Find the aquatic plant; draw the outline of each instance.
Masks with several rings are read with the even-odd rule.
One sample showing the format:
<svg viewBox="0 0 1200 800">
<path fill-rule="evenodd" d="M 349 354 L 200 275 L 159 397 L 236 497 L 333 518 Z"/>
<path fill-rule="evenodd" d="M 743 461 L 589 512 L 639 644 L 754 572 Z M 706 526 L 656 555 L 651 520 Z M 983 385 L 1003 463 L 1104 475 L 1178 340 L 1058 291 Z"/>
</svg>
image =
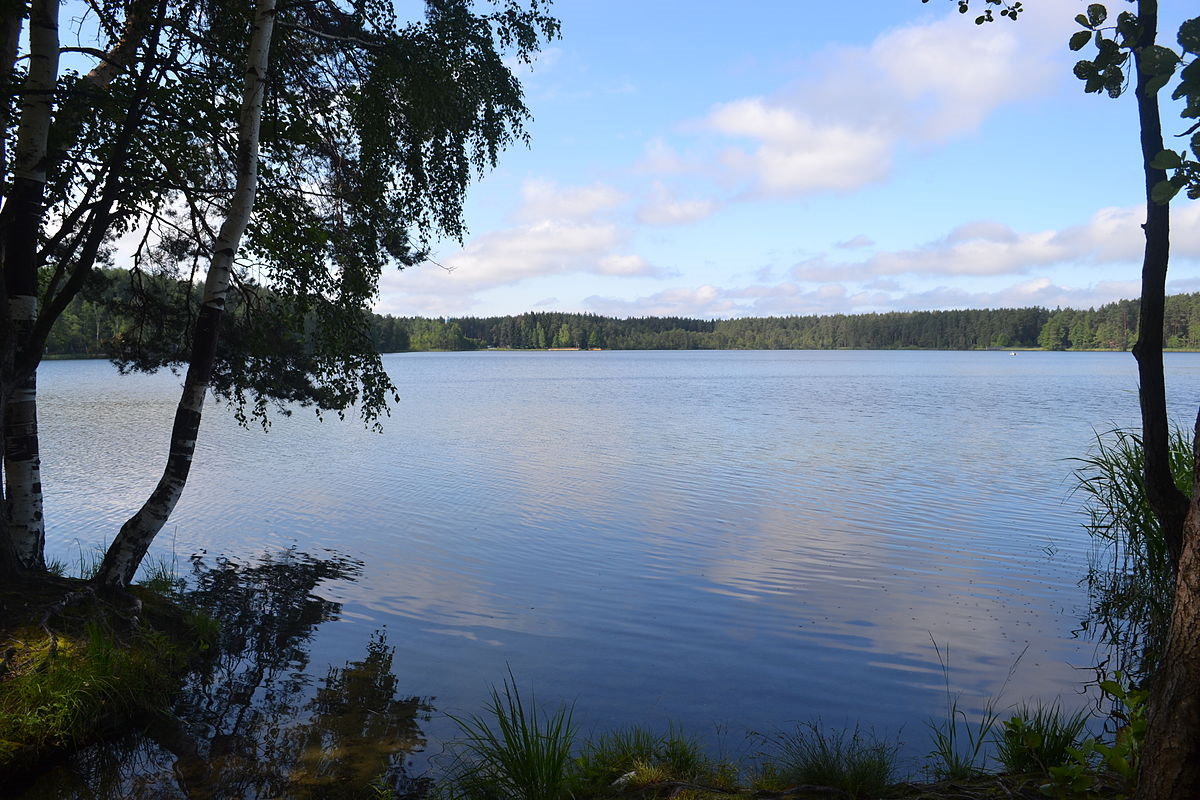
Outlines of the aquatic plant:
<svg viewBox="0 0 1200 800">
<path fill-rule="evenodd" d="M 1108 665 L 1140 682 L 1155 671 L 1162 653 L 1173 602 L 1174 575 L 1160 525 L 1147 500 L 1143 476 L 1144 456 L 1140 434 L 1120 428 L 1097 434 L 1091 453 L 1076 460 L 1074 493 L 1082 493 L 1088 521 L 1085 525 L 1091 539 L 1086 580 L 1091 607 L 1085 626 L 1096 630 L 1103 644 L 1109 648 Z M 1190 496 L 1194 455 L 1189 437 L 1178 428 L 1170 436 L 1170 465 L 1177 487 Z"/>
<path fill-rule="evenodd" d="M 722 786 L 735 784 L 739 771 L 735 765 L 722 761 L 709 759 L 696 739 L 673 725 L 664 734 L 657 734 L 642 726 L 632 726 L 604 733 L 584 744 L 571 769 L 572 784 L 578 795 L 605 789 L 615 782 L 630 789 L 666 782 L 691 782 Z"/>
<path fill-rule="evenodd" d="M 860 727 L 825 730 L 818 721 L 798 724 L 793 731 L 776 734 L 766 738 L 774 750 L 765 768 L 774 783 L 785 785 L 799 784 L 832 787 L 854 798 L 879 797 L 895 779 L 899 742 L 881 740 L 872 731 L 864 732 Z"/>
<path fill-rule="evenodd" d="M 455 798 L 497 798 L 501 800 L 559 800 L 568 794 L 568 767 L 576 733 L 572 720 L 572 707 L 562 706 L 550 713 L 540 710 L 532 693 L 527 704 L 519 690 L 511 670 L 501 689 L 492 686 L 485 714 L 450 718 L 458 725 L 462 738 L 457 741 L 458 757 L 443 791 Z"/>
<path fill-rule="evenodd" d="M 966 712 L 960 705 L 962 694 L 951 690 L 950 675 L 950 650 L 948 644 L 944 649 L 930 636 L 944 677 L 946 704 L 946 717 L 941 720 L 930 720 L 926 724 L 932 736 L 934 748 L 927 756 L 929 771 L 938 779 L 961 780 L 976 776 L 984 772 L 987 758 L 986 745 L 991 741 L 1000 717 L 997 705 L 1025 651 L 1015 659 L 998 695 L 985 701 L 977 722 L 971 723 Z"/>
<path fill-rule="evenodd" d="M 1003 728 L 996 740 L 996 758 L 1006 772 L 1022 774 L 1036 773 L 1048 775 L 1050 769 L 1070 763 L 1072 749 L 1078 748 L 1082 742 L 1090 714 L 1084 709 L 1071 714 L 1066 713 L 1057 701 L 1051 704 L 1021 704 L 1010 718 L 1003 723 Z"/>
</svg>

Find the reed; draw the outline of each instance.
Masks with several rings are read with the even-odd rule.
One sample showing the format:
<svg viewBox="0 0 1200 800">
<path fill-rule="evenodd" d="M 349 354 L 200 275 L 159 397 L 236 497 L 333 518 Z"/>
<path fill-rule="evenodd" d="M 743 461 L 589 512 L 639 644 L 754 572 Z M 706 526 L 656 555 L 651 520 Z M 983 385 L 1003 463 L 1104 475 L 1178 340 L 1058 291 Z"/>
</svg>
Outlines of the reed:
<svg viewBox="0 0 1200 800">
<path fill-rule="evenodd" d="M 453 798 L 486 798 L 500 800 L 560 800 L 568 795 L 568 767 L 576 733 L 572 720 L 572 708 L 562 706 L 548 713 L 539 709 L 532 694 L 526 703 L 511 672 L 501 688 L 492 687 L 485 714 L 466 717 L 451 717 L 460 729 L 459 752 L 448 783 L 443 788 Z"/>
<path fill-rule="evenodd" d="M 860 727 L 825 730 L 818 721 L 814 723 L 801 723 L 792 731 L 777 734 L 768 738 L 774 749 L 767 762 L 773 779 L 786 785 L 798 784 L 831 787 L 853 798 L 880 797 L 895 780 L 899 743 L 881 740 L 871 731 L 864 732 Z"/>
<path fill-rule="evenodd" d="M 1160 526 L 1146 499 L 1143 475 L 1144 460 L 1141 436 L 1132 430 L 1115 429 L 1098 435 L 1090 453 L 1076 460 L 1074 493 L 1082 494 L 1088 521 L 1085 525 L 1092 540 L 1086 581 L 1091 605 L 1090 616 L 1103 644 L 1110 648 L 1110 669 L 1119 670 L 1138 682 L 1153 674 L 1161 656 L 1173 604 L 1174 576 Z M 1177 428 L 1170 437 L 1170 464 L 1177 486 L 1190 496 L 1194 457 L 1189 437 Z"/>
</svg>

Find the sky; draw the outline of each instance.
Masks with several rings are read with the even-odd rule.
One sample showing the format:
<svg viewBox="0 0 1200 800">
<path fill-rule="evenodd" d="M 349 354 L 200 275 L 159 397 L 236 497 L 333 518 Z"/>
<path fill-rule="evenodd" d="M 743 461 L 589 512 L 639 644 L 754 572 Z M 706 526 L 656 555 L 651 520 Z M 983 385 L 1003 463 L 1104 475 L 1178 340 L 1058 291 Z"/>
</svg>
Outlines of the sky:
<svg viewBox="0 0 1200 800">
<path fill-rule="evenodd" d="M 762 0 L 746 3 L 670 0 L 555 0 L 563 36 L 546 47 L 532 68 L 514 64 L 531 114 L 529 147 L 513 147 L 471 188 L 464 210 L 469 233 L 462 241 L 435 241 L 431 263 L 384 276 L 376 311 L 405 316 L 490 316 L 536 311 L 588 312 L 617 317 L 667 315 L 707 318 L 1029 306 L 1086 308 L 1138 295 L 1144 206 L 1135 98 L 1086 95 L 1070 68 L 1080 57 L 1065 45 L 1085 4 L 1076 0 L 1028 0 L 1019 21 L 978 26 L 950 0 L 862 0 L 852 3 Z M 1200 201 L 1175 201 L 1169 292 L 1200 291 Z M 1163 0 L 1159 41 L 1170 44 L 1191 2 Z M 1167 139 L 1187 129 L 1173 104 L 1162 111 Z"/>
</svg>

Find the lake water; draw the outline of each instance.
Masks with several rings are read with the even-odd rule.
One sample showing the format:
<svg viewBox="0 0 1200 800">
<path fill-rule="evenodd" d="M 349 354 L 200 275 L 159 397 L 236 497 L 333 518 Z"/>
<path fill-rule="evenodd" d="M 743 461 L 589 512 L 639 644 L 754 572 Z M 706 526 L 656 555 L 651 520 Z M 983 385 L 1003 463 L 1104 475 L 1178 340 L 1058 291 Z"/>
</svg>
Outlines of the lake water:
<svg viewBox="0 0 1200 800">
<path fill-rule="evenodd" d="M 1008 352 L 605 352 L 402 354 L 384 358 L 403 399 L 381 433 L 300 410 L 263 431 L 239 429 L 220 403 L 209 406 L 187 492 L 152 553 L 181 560 L 199 550 L 245 560 L 291 547 L 310 555 L 332 550 L 364 563 L 358 579 L 326 581 L 315 593 L 340 605 L 338 616 L 315 630 L 307 663 L 293 666 L 311 678 L 364 653 L 375 630 L 386 633 L 399 693 L 423 698 L 434 709 L 420 725 L 430 754 L 455 730 L 444 714 L 473 713 L 509 670 L 544 703 L 571 702 L 584 732 L 637 723 L 659 728 L 676 723 L 711 746 L 739 753 L 747 730 L 770 731 L 800 720 L 863 724 L 902 736 L 908 756 L 929 750 L 922 721 L 945 707 L 943 674 L 931 640 L 950 649 L 951 681 L 973 707 L 1000 690 L 1018 658 L 1004 700 L 1062 697 L 1075 706 L 1095 645 L 1072 634 L 1084 613 L 1087 540 L 1071 486 L 1072 458 L 1085 454 L 1097 431 L 1137 422 L 1136 365 L 1129 354 Z M 180 381 L 172 375 L 120 377 L 104 362 L 48 362 L 41 371 L 43 466 L 50 555 L 72 562 L 107 538 L 149 493 L 159 473 Z M 1169 393 L 1181 418 L 1188 420 L 1200 395 L 1200 354 L 1168 354 Z"/>
</svg>

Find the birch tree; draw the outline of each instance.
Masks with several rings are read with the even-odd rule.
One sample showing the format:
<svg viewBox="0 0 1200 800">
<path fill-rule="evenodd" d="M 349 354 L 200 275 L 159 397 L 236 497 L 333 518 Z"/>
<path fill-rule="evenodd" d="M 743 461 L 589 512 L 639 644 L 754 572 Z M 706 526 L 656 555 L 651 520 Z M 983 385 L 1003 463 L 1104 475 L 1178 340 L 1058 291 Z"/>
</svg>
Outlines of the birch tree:
<svg viewBox="0 0 1200 800">
<path fill-rule="evenodd" d="M 203 300 L 195 325 L 190 360 L 172 428 L 167 465 L 153 493 L 134 516 L 124 524 L 108 550 L 95 579 L 98 583 L 123 587 L 131 581 L 150 544 L 170 516 L 183 492 L 194 454 L 205 398 L 209 388 L 219 331 L 230 288 L 233 263 L 253 209 L 258 180 L 259 143 L 265 82 L 276 13 L 276 0 L 257 0 L 251 38 L 247 51 L 244 87 L 241 100 L 236 162 L 237 177 L 229 210 L 215 242 L 205 281 Z"/>
<path fill-rule="evenodd" d="M 162 482 L 115 540 L 100 579 L 107 585 L 124 586 L 181 491 L 206 386 L 230 404 L 241 420 L 264 419 L 269 408 L 307 405 L 341 414 L 353 405 L 368 423 L 377 421 L 395 395 L 372 345 L 366 315 L 384 268 L 414 266 L 436 236 L 462 237 L 462 198 L 471 179 L 494 164 L 504 147 L 523 140 L 527 109 L 505 57 L 530 61 L 543 40 L 558 33 L 543 0 L 498 0 L 478 11 L 470 0 L 429 0 L 424 19 L 401 24 L 389 3 L 378 0 L 291 0 L 272 7 L 272 30 L 263 34 L 263 8 L 238 0 L 130 0 L 89 5 L 85 18 L 96 32 L 95 46 L 37 46 L 95 60 L 91 70 L 34 73 L 34 59 L 6 55 L 26 6 L 0 6 L 0 57 L 8 67 L 28 61 L 29 69 L 9 69 L 9 85 L 20 102 L 8 129 L 20 133 L 10 175 L 29 161 L 24 148 L 39 102 L 49 125 L 45 153 L 40 224 L 18 224 L 17 180 L 0 216 L 0 252 L 5 278 L 0 324 L 0 425 L 5 441 L 4 531 L 0 539 L 0 570 L 10 577 L 43 569 L 34 380 L 50 325 L 88 283 L 97 266 L 113 265 L 114 242 L 135 243 L 128 267 L 138 321 L 110 344 L 121 369 L 187 368 L 186 387 Z M 265 35 L 264 64 L 254 70 L 261 98 L 254 137 L 246 126 L 247 45 Z M 41 314 L 9 311 L 20 276 Z M 16 269 L 20 252 L 32 252 L 33 275 Z M 257 187 L 245 184 L 251 164 L 257 168 Z M 257 155 L 249 156 L 247 137 L 258 139 Z"/>
<path fill-rule="evenodd" d="M 4 278 L 3 360 L 0 364 L 0 406 L 3 410 L 5 486 L 5 521 L 16 562 L 26 569 L 43 569 L 44 531 L 36 418 L 36 373 L 19 366 L 25 355 L 23 346 L 37 319 L 37 267 L 36 240 L 27 233 L 40 229 L 47 174 L 47 154 L 53 95 L 58 75 L 58 0 L 35 0 L 29 11 L 29 65 L 20 102 L 20 123 L 17 131 L 11 190 L 0 215 L 0 236 L 3 240 Z"/>
</svg>

